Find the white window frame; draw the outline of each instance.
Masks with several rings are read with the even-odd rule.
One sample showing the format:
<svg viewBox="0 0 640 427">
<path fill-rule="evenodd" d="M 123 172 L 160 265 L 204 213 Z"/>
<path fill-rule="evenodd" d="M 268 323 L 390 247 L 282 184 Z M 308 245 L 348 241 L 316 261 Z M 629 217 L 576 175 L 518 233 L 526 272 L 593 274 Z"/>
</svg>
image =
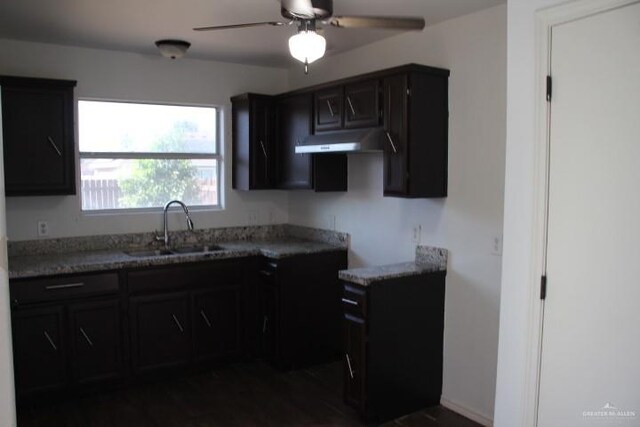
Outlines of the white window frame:
<svg viewBox="0 0 640 427">
<path fill-rule="evenodd" d="M 216 172 L 217 194 L 217 204 L 207 205 L 189 205 L 189 210 L 193 212 L 202 211 L 223 211 L 224 187 L 222 180 L 223 175 L 223 155 L 222 150 L 223 146 L 220 142 L 223 137 L 222 107 L 217 105 L 163 102 L 135 101 L 131 100 L 78 97 L 77 102 L 86 101 L 107 102 L 129 104 L 139 104 L 169 106 L 200 107 L 215 109 L 216 123 L 214 147 L 215 154 L 207 153 L 190 153 L 186 152 L 174 153 L 140 152 L 84 152 L 80 150 L 79 132 L 78 131 L 77 158 L 77 188 L 80 189 L 78 198 L 79 208 L 82 214 L 91 216 L 156 212 L 164 206 L 150 207 L 110 209 L 84 210 L 83 211 L 81 159 L 167 159 L 171 160 L 194 159 L 214 159 L 217 163 Z M 78 113 L 80 108 L 75 108 Z M 77 121 L 79 122 L 79 115 Z"/>
</svg>

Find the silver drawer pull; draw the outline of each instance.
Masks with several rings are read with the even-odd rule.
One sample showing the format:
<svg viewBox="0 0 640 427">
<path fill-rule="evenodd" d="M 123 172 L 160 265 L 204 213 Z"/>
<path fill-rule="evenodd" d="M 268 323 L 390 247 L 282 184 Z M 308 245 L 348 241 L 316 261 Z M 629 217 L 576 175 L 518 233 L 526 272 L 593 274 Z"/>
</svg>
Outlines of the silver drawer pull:
<svg viewBox="0 0 640 427">
<path fill-rule="evenodd" d="M 55 290 L 66 289 L 83 287 L 85 285 L 82 281 L 78 283 L 74 283 L 55 285 L 50 285 L 45 287 L 46 290 Z"/>
<path fill-rule="evenodd" d="M 203 309 L 199 311 L 206 324 L 210 329 L 212 327 L 212 325 L 205 313 Z"/>
<path fill-rule="evenodd" d="M 352 113 L 352 116 L 356 116 L 357 114 L 352 103 L 350 96 L 347 96 L 347 101 L 349 106 Z"/>
<path fill-rule="evenodd" d="M 393 150 L 394 154 L 397 154 L 397 149 L 389 132 L 386 132 L 387 137 L 390 143 Z"/>
<path fill-rule="evenodd" d="M 348 354 L 345 354 L 348 368 L 351 379 L 354 379 L 354 372 L 352 368 L 350 358 Z"/>
<path fill-rule="evenodd" d="M 44 332 L 45 339 L 46 338 L 53 349 L 54 351 L 58 351 L 57 347 L 52 339 L 46 330 Z"/>
<path fill-rule="evenodd" d="M 352 305 L 357 306 L 359 305 L 357 301 L 351 300 L 346 298 L 342 298 L 342 302 L 348 304 Z"/>
<path fill-rule="evenodd" d="M 172 314 L 173 319 L 176 325 L 182 334 L 183 332 L 184 334 L 184 329 L 175 314 Z"/>
<path fill-rule="evenodd" d="M 268 155 L 264 144 L 262 140 L 259 140 L 259 143 L 262 149 L 265 159 L 268 160 Z"/>
<path fill-rule="evenodd" d="M 62 153 L 61 151 L 51 136 L 48 136 L 47 138 L 49 143 L 54 149 L 58 155 L 58 156 L 62 157 Z"/>
<path fill-rule="evenodd" d="M 81 333 L 91 348 L 92 347 L 94 346 L 94 345 L 92 341 L 89 337 L 85 331 L 81 326 L 79 329 Z"/>
<path fill-rule="evenodd" d="M 326 102 L 328 106 L 331 117 L 335 117 L 335 114 L 330 101 L 328 100 L 326 100 Z"/>
<path fill-rule="evenodd" d="M 268 322 L 268 316 L 265 315 L 263 321 L 263 331 L 262 329 L 263 334 L 265 334 L 267 330 Z"/>
</svg>

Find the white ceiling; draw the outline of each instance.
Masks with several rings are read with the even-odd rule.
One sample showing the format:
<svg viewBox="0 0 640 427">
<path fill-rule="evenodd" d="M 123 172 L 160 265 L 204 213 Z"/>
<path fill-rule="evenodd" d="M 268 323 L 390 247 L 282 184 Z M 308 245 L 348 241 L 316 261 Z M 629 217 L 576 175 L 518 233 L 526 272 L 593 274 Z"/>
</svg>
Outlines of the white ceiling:
<svg viewBox="0 0 640 427">
<path fill-rule="evenodd" d="M 4 38 L 156 54 L 154 40 L 174 37 L 192 42 L 188 57 L 270 66 L 286 67 L 295 62 L 288 54 L 287 39 L 296 31 L 295 26 L 283 27 L 265 27 L 208 32 L 195 32 L 191 29 L 197 26 L 220 25 L 261 21 L 281 20 L 279 0 L 0 0 L 0 38 Z M 423 16 L 429 25 L 499 4 L 507 0 L 334 0 L 334 15 L 374 15 Z M 328 44 L 328 55 L 349 50 L 398 33 L 394 31 L 324 28 Z"/>
</svg>

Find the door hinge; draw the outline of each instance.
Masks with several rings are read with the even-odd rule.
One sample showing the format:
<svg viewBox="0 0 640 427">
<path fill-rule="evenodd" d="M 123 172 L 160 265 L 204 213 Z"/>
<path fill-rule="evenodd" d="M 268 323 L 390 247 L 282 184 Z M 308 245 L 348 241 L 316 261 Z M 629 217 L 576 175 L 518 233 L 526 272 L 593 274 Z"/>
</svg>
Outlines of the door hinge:
<svg viewBox="0 0 640 427">
<path fill-rule="evenodd" d="M 547 279 L 546 275 L 542 275 L 541 278 L 540 297 L 541 300 L 545 300 L 546 299 L 547 289 Z"/>
<path fill-rule="evenodd" d="M 411 89 L 409 88 L 407 88 L 406 92 L 407 96 L 411 96 Z"/>
<path fill-rule="evenodd" d="M 546 78 L 546 98 L 547 102 L 551 102 L 552 96 L 552 78 L 549 74 Z"/>
</svg>

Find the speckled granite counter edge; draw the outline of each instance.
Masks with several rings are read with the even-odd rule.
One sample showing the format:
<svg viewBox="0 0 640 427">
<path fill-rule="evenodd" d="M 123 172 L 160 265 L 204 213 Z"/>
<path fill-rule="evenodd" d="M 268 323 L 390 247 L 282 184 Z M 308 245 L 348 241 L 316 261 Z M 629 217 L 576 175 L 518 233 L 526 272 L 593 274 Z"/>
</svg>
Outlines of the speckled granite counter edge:
<svg viewBox="0 0 640 427">
<path fill-rule="evenodd" d="M 400 263 L 377 266 L 344 270 L 339 272 L 339 279 L 364 286 L 368 286 L 375 282 L 421 274 L 429 272 L 446 271 L 448 258 L 448 252 L 446 249 L 427 246 L 417 246 L 415 260 L 411 262 Z"/>
<path fill-rule="evenodd" d="M 290 237 L 326 243 L 341 247 L 347 248 L 349 244 L 349 234 L 288 224 L 277 224 L 275 225 L 247 226 L 201 229 L 197 229 L 193 231 L 173 231 L 169 233 L 172 245 L 178 247 L 201 244 L 208 244 L 232 241 L 260 241 Z M 138 249 L 151 248 L 160 244 L 155 241 L 156 232 L 135 233 L 73 237 L 19 241 L 8 241 L 8 256 L 40 255 L 107 250 Z"/>
</svg>

